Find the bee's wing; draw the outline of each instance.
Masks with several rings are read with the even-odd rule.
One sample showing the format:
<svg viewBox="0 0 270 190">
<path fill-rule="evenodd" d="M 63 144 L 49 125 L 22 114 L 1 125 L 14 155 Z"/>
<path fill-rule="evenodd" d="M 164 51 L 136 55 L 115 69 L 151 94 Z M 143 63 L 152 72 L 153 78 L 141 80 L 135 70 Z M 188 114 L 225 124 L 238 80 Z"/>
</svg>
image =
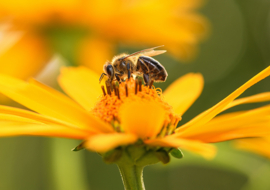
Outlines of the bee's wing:
<svg viewBox="0 0 270 190">
<path fill-rule="evenodd" d="M 150 51 L 149 51 L 141 53 L 141 55 L 148 56 L 150 57 L 162 54 L 166 52 L 166 50 L 152 50 Z"/>
<path fill-rule="evenodd" d="M 158 55 L 166 52 L 166 50 L 154 50 L 157 48 L 164 46 L 164 45 L 160 46 L 155 47 L 142 50 L 131 54 L 123 58 L 126 59 L 128 57 L 141 55 L 150 56 L 150 57 Z"/>
</svg>

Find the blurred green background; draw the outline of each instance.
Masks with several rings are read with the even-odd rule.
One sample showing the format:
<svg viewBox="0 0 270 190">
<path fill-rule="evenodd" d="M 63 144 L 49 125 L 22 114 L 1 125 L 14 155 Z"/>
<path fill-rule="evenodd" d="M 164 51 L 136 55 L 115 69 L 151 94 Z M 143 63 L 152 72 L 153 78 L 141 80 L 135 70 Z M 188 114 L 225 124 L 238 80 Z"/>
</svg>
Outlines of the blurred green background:
<svg viewBox="0 0 270 190">
<path fill-rule="evenodd" d="M 169 74 L 167 82 L 155 85 L 165 89 L 172 82 L 180 76 L 189 72 L 201 72 L 205 79 L 205 87 L 201 96 L 183 117 L 183 123 L 215 104 L 260 71 L 269 65 L 270 51 L 270 0 L 209 0 L 199 11 L 209 19 L 211 26 L 211 31 L 208 39 L 200 45 L 201 49 L 196 58 L 189 63 L 181 63 L 177 60 L 167 55 L 161 55 L 157 58 L 165 67 Z M 12 137 L 0 139 L 0 190 L 7 190 L 86 190 L 124 189 L 116 165 L 108 165 L 104 163 L 99 155 L 88 151 L 73 152 L 69 150 L 78 145 L 79 141 L 64 139 L 59 139 L 39 137 Z M 229 190 L 270 190 L 270 160 L 261 156 L 235 149 L 231 146 L 231 142 L 217 144 L 219 149 L 217 157 L 210 161 L 186 152 L 183 160 L 174 160 L 168 165 L 159 164 L 147 167 L 144 172 L 145 185 L 147 190 Z M 246 96 L 270 90 L 270 79 L 265 79 L 248 90 L 243 96 Z M 118 45 L 118 53 L 125 52 L 133 52 L 141 49 Z M 242 105 L 228 111 L 248 109 L 256 107 L 263 104 Z M 64 36 L 69 39 L 69 33 Z"/>
</svg>

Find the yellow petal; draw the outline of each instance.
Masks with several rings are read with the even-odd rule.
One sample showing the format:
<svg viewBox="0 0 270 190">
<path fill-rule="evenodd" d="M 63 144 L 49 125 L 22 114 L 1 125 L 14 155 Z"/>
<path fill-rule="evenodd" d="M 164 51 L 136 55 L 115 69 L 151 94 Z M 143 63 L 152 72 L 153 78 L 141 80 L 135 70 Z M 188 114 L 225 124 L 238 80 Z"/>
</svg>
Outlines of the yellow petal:
<svg viewBox="0 0 270 190">
<path fill-rule="evenodd" d="M 85 147 L 93 151 L 100 152 L 106 152 L 119 146 L 121 146 L 131 144 L 136 142 L 138 138 L 137 136 L 133 134 L 119 133 L 112 133 L 110 134 L 103 134 L 95 135 L 89 138 L 85 143 Z"/>
<path fill-rule="evenodd" d="M 269 150 L 270 144 L 270 138 L 268 137 L 264 137 L 266 138 L 252 138 L 236 140 L 234 143 L 235 147 L 241 149 L 253 152 L 267 157 L 270 158 L 270 148 Z"/>
<path fill-rule="evenodd" d="M 102 131 L 107 132 L 113 131 L 110 126 L 102 122 L 95 117 L 90 114 L 86 112 L 78 106 L 75 106 L 75 104 L 69 103 L 68 98 L 63 98 L 64 95 L 60 96 L 52 89 L 49 91 L 41 86 L 33 83 L 29 83 L 10 77 L 11 76 L 0 75 L 0 92 L 12 99 L 25 106 L 37 112 L 72 124 L 80 128 L 88 130 L 94 132 L 94 131 L 98 132 Z"/>
<path fill-rule="evenodd" d="M 0 121 L 11 121 L 22 122 L 26 122 L 36 124 L 44 124 L 44 123 L 31 119 L 24 117 L 19 116 L 10 114 L 6 114 L 0 113 Z"/>
<path fill-rule="evenodd" d="M 68 127 L 75 128 L 79 130 L 85 131 L 86 133 L 90 131 L 87 130 L 84 130 L 77 127 L 69 123 L 47 116 L 42 115 L 34 112 L 18 108 L 16 108 L 5 106 L 1 106 L 0 104 L 0 121 L 9 120 L 11 121 L 11 117 L 13 117 L 12 121 L 25 121 L 33 123 L 41 123 L 51 125 L 62 125 Z"/>
<path fill-rule="evenodd" d="M 78 104 L 72 100 L 72 99 L 60 92 L 48 86 L 47 86 L 44 84 L 32 78 L 28 80 L 28 83 L 32 84 L 37 87 L 41 89 L 43 89 L 52 95 L 56 98 L 60 99 L 71 106 L 78 107 Z"/>
<path fill-rule="evenodd" d="M 190 107 L 199 96 L 201 94 L 203 87 L 203 78 L 201 74 L 194 73 L 190 73 L 181 77 L 170 85 L 165 91 L 164 94 L 165 99 L 172 107 L 173 105 L 174 111 L 178 114 L 183 115 L 186 110 Z"/>
<path fill-rule="evenodd" d="M 59 137 L 67 138 L 80 139 L 85 139 L 90 135 L 83 131 L 75 129 L 69 128 L 59 125 L 50 125 L 22 122 L 4 121 L 0 121 L 0 137 L 7 136 L 30 135 L 38 136 Z"/>
<path fill-rule="evenodd" d="M 191 128 L 188 130 L 181 132 L 181 138 L 194 139 L 199 140 L 205 142 L 217 142 L 246 137 L 258 137 L 263 136 L 270 135 L 270 105 L 248 111 L 243 111 L 221 115 L 213 119 L 209 122 L 200 127 L 195 129 Z"/>
<path fill-rule="evenodd" d="M 84 108 L 88 111 L 94 106 L 96 102 L 98 97 L 102 94 L 101 87 L 99 84 L 99 75 L 98 75 L 92 71 L 84 67 L 70 67 L 66 68 L 63 68 L 59 77 L 58 76 L 58 81 L 63 90 L 71 97 L 76 101 Z"/>
<path fill-rule="evenodd" d="M 45 116 L 29 111 L 17 108 L 14 108 L 6 106 L 0 106 L 0 136 L 28 135 L 52 136 L 60 137 L 73 138 L 77 138 L 81 139 L 86 137 L 90 135 L 89 131 L 80 129 L 75 126 L 71 126 L 70 124 Z"/>
<path fill-rule="evenodd" d="M 162 127 L 162 125 L 165 119 L 165 111 L 162 107 L 162 106 L 155 102 L 134 101 L 132 102 L 128 102 L 124 104 L 120 107 L 119 113 L 119 117 L 121 122 L 121 126 L 126 133 L 131 133 L 135 134 L 141 138 L 146 138 L 151 137 L 149 138 L 156 136 L 160 131 Z"/>
<path fill-rule="evenodd" d="M 270 101 L 270 92 L 265 92 L 263 93 L 262 93 L 251 96 L 238 99 L 237 99 L 233 101 L 224 108 L 223 110 L 229 109 L 230 108 L 241 104 L 254 103 L 261 102 Z"/>
<path fill-rule="evenodd" d="M 3 18 L 11 18 L 24 24 L 26 23 L 29 24 L 39 24 L 39 26 L 45 23 L 42 22 L 52 22 L 52 17 L 57 16 L 57 22 L 59 23 L 61 22 L 74 21 L 78 22 L 79 20 L 78 16 L 82 11 L 83 6 L 82 1 L 68 0 L 60 0 L 56 1 L 50 0 L 43 0 L 39 1 L 29 0 L 23 2 L 14 0 L 6 2 L 7 1 L 0 1 L 0 15 L 6 16 Z"/>
<path fill-rule="evenodd" d="M 86 66 L 100 75 L 103 71 L 103 65 L 104 65 L 106 61 L 110 61 L 113 58 L 115 50 L 114 49 L 113 43 L 107 39 L 95 36 L 90 38 L 85 38 L 79 46 L 78 49 L 78 60 L 80 64 Z"/>
<path fill-rule="evenodd" d="M 154 146 L 169 147 L 171 147 L 183 149 L 196 153 L 208 159 L 210 159 L 214 157 L 216 153 L 216 149 L 215 146 L 208 144 L 203 143 L 199 141 L 183 139 L 181 138 L 176 138 L 172 136 L 168 136 L 164 138 L 162 138 L 149 140 L 145 141 L 146 144 Z"/>
<path fill-rule="evenodd" d="M 270 66 L 269 66 L 244 84 L 232 93 L 217 104 L 216 105 L 200 114 L 193 119 L 176 130 L 179 133 L 175 134 L 181 136 L 181 132 L 185 131 L 186 130 L 191 130 L 195 131 L 203 125 L 209 121 L 218 114 L 236 98 L 240 95 L 247 89 L 258 82 L 270 75 Z"/>
</svg>

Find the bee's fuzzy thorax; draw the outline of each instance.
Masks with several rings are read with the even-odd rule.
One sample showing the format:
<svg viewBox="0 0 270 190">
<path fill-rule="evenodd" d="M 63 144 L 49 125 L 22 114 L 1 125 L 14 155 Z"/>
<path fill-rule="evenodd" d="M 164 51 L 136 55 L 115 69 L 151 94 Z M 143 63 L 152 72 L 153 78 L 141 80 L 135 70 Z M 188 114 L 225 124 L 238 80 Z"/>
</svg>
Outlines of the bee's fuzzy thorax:
<svg viewBox="0 0 270 190">
<path fill-rule="evenodd" d="M 111 63 L 113 64 L 114 63 L 120 58 L 127 56 L 129 54 L 124 53 L 114 56 Z"/>
</svg>

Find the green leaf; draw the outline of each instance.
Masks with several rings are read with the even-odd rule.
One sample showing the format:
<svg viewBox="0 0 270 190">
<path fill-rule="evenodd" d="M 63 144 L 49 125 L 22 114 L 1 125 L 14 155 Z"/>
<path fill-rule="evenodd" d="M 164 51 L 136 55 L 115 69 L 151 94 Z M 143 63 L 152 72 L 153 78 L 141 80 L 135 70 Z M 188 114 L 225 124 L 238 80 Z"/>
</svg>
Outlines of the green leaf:
<svg viewBox="0 0 270 190">
<path fill-rule="evenodd" d="M 84 146 L 84 142 L 81 143 L 76 147 L 71 150 L 72 151 L 79 151 L 84 149 L 85 147 Z"/>
<path fill-rule="evenodd" d="M 184 157 L 184 156 L 183 152 L 179 149 L 172 149 L 172 151 L 170 153 L 172 156 L 178 159 L 180 159 Z"/>
</svg>

